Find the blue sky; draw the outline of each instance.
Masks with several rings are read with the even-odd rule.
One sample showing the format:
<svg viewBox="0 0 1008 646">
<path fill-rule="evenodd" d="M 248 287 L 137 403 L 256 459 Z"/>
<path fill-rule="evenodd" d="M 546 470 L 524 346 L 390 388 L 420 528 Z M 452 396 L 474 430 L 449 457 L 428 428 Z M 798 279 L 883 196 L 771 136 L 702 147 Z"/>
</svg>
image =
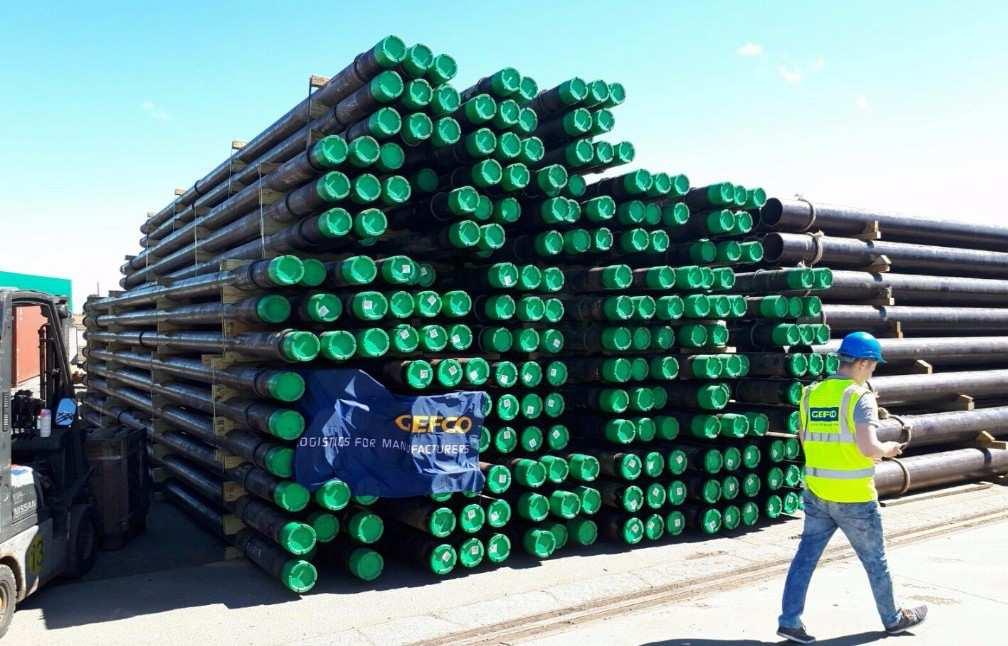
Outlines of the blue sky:
<svg viewBox="0 0 1008 646">
<path fill-rule="evenodd" d="M 788 196 L 797 192 L 816 200 L 982 222 L 1000 222 L 1008 176 L 1008 48 L 1003 46 L 1008 20 L 1006 3 L 816 2 L 558 2 L 454 3 L 450 2 L 322 3 L 270 2 L 206 3 L 177 0 L 169 3 L 68 3 L 6 3 L 0 14 L 0 147 L 0 269 L 72 277 L 78 296 L 115 287 L 123 254 L 137 251 L 138 227 L 146 213 L 169 202 L 174 186 L 186 186 L 225 158 L 232 138 L 248 139 L 303 97 L 309 74 L 331 74 L 388 32 L 452 55 L 459 61 L 458 88 L 509 64 L 548 87 L 573 75 L 622 81 L 629 92 L 611 139 L 634 141 L 640 167 L 688 174 L 695 184 L 728 179 Z"/>
</svg>

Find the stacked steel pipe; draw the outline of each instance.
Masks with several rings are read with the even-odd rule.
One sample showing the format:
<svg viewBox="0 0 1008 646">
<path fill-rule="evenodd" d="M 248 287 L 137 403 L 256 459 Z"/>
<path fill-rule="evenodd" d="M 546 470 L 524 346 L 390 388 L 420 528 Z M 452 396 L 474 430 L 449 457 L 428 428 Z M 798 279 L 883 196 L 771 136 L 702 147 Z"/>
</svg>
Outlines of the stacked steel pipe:
<svg viewBox="0 0 1008 646">
<path fill-rule="evenodd" d="M 833 332 L 831 341 L 817 340 L 814 352 L 835 354 L 843 335 L 854 330 L 868 330 L 880 338 L 886 360 L 870 383 L 883 410 L 879 439 L 908 442 L 905 483 L 895 488 L 894 466 L 884 465 L 877 475 L 880 492 L 891 494 L 919 487 L 913 469 L 921 469 L 921 481 L 933 484 L 963 480 L 977 472 L 971 452 L 955 448 L 975 443 L 984 430 L 996 435 L 1008 432 L 1004 410 L 1008 373 L 1008 336 L 996 336 L 1008 332 L 1008 254 L 1001 251 L 1008 240 L 1008 228 L 926 219 L 822 205 L 804 200 L 770 199 L 761 211 L 758 226 L 766 252 L 765 267 L 752 273 L 753 280 L 766 282 L 772 274 L 821 273 L 823 279 L 810 285 L 793 284 L 780 293 L 790 296 L 817 297 L 822 303 L 820 312 L 805 312 L 804 322 L 826 324 Z M 934 470 L 943 474 L 940 479 L 926 476 Z"/>
<path fill-rule="evenodd" d="M 787 233 L 750 237 L 758 213 L 764 231 L 808 229 L 810 219 L 752 189 L 726 182 L 692 188 L 686 176 L 642 170 L 607 172 L 634 159 L 633 144 L 601 140 L 615 125 L 612 109 L 625 99 L 621 84 L 573 78 L 540 92 L 534 79 L 506 66 L 457 92 L 454 60 L 390 35 L 330 79 L 313 79 L 314 92 L 142 224 L 141 251 L 122 264 L 124 291 L 87 301 L 88 419 L 97 424 L 121 424 L 147 432 L 153 474 L 168 497 L 294 591 L 308 591 L 318 575 L 313 562 L 334 565 L 365 581 L 379 577 L 388 555 L 438 575 L 504 562 L 516 548 L 538 559 L 604 539 L 640 545 L 693 530 L 713 535 L 796 511 L 801 474 L 795 407 L 799 384 L 837 369 L 835 357 L 815 354 L 833 328 L 900 320 L 905 329 L 928 329 L 952 316 L 975 331 L 1000 329 L 998 315 L 966 310 L 997 303 L 1008 290 L 1000 280 L 834 271 L 819 265 L 880 267 L 870 241 L 833 242 L 833 235 L 863 231 L 866 223 L 846 211 L 815 209 L 815 222 L 828 236 Z M 418 394 L 483 389 L 489 402 L 479 448 L 486 484 L 482 492 L 388 499 L 357 495 L 338 478 L 310 491 L 293 480 L 294 446 L 306 423 L 295 407 L 307 384 L 294 368 L 307 365 L 362 368 L 394 392 Z M 887 243 L 885 255 L 894 265 L 942 274 L 980 252 L 934 250 L 973 239 L 954 226 L 928 231 L 898 220 L 872 219 L 917 239 Z M 945 337 L 887 350 L 892 358 L 929 359 L 937 366 L 961 366 L 1008 357 L 1005 339 Z M 989 408 L 983 419 L 942 412 L 914 418 L 916 444 L 945 443 L 1001 421 L 1001 408 Z M 968 391 L 997 403 L 1000 373 L 928 375 L 944 393 Z M 885 405 L 918 406 L 916 384 L 876 380 Z M 836 304 L 891 293 L 907 304 L 881 312 Z M 951 290 L 955 305 L 940 316 L 916 310 Z M 973 265 L 974 276 L 1000 276 L 1001 266 L 987 258 Z M 902 415 L 883 422 L 882 434 L 906 433 Z M 976 473 L 975 457 L 958 458 Z"/>
</svg>

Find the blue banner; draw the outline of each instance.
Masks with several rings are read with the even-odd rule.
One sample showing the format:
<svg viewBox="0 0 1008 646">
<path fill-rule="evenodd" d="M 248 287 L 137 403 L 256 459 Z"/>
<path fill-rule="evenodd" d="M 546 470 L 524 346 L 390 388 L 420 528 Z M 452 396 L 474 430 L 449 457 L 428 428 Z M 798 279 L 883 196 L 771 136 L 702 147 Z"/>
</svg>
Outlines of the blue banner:
<svg viewBox="0 0 1008 646">
<path fill-rule="evenodd" d="M 297 445 L 295 453 L 295 479 L 311 491 L 333 478 L 339 478 L 348 484 L 355 495 L 374 495 L 390 498 L 482 490 L 485 479 L 479 468 L 478 446 L 487 394 L 482 392 L 458 392 L 427 396 L 405 396 L 393 394 L 368 374 L 358 369 L 302 370 L 308 388 L 298 405 L 307 422 L 307 428 Z"/>
</svg>

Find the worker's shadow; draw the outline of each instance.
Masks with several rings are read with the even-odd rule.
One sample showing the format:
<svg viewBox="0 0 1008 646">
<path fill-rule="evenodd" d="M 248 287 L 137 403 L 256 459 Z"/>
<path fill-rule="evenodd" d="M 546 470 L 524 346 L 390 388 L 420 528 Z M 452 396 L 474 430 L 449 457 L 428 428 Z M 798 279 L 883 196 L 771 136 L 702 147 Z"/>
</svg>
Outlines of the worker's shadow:
<svg viewBox="0 0 1008 646">
<path fill-rule="evenodd" d="M 671 639 L 641 644 L 641 646 L 773 646 L 790 643 L 783 640 L 775 641 L 765 641 L 748 639 L 734 640 L 712 639 Z M 858 646 L 864 644 L 873 643 L 889 637 L 884 631 L 870 631 L 861 633 L 816 641 L 817 646 Z M 907 636 L 912 636 L 908 632 Z"/>
</svg>

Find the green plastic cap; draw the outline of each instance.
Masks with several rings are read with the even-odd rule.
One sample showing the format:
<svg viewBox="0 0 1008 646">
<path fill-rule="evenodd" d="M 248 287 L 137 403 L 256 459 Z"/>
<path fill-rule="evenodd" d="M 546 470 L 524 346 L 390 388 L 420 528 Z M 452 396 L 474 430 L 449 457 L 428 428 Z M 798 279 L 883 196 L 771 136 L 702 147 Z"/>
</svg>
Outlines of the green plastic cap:
<svg viewBox="0 0 1008 646">
<path fill-rule="evenodd" d="M 476 537 L 472 537 L 462 542 L 458 549 L 458 553 L 459 563 L 466 568 L 473 568 L 479 565 L 483 560 L 485 556 L 485 547 L 482 541 Z"/>
<path fill-rule="evenodd" d="M 654 298 L 648 295 L 636 296 L 631 297 L 634 307 L 634 315 L 636 319 L 649 320 L 654 317 L 657 311 L 657 305 Z"/>
<path fill-rule="evenodd" d="M 427 70 L 427 76 L 434 85 L 439 85 L 447 82 L 454 78 L 457 73 L 457 64 L 454 58 L 444 53 L 434 56 Z"/>
<path fill-rule="evenodd" d="M 429 109 L 433 115 L 441 117 L 452 114 L 458 110 L 460 106 L 460 96 L 457 90 L 451 86 L 443 84 L 434 89 L 433 94 Z"/>
<path fill-rule="evenodd" d="M 752 216 L 748 212 L 742 211 L 735 212 L 736 221 L 732 231 L 736 235 L 744 235 L 750 232 L 754 226 L 754 221 Z"/>
<path fill-rule="evenodd" d="M 346 331 L 338 330 L 322 332 L 319 338 L 321 353 L 325 358 L 332 360 L 348 360 L 355 354 L 357 349 L 356 340 L 352 333 Z"/>
<path fill-rule="evenodd" d="M 563 519 L 572 519 L 576 517 L 580 511 L 581 503 L 579 496 L 575 493 L 568 491 L 558 490 L 552 492 L 549 497 L 549 505 L 551 513 Z"/>
<path fill-rule="evenodd" d="M 384 529 L 384 523 L 380 516 L 373 513 L 364 511 L 361 511 L 354 514 L 350 519 L 348 525 L 348 533 L 362 543 L 369 544 L 376 542 L 382 536 Z"/>
<path fill-rule="evenodd" d="M 741 466 L 742 460 L 741 451 L 736 447 L 730 446 L 723 449 L 724 469 L 727 471 L 733 472 L 738 470 Z M 737 478 L 734 482 L 734 484 L 737 490 L 738 484 Z M 723 481 L 723 487 L 728 481 L 727 477 L 724 483 Z"/>
<path fill-rule="evenodd" d="M 785 279 L 789 289 L 811 289 L 814 285 L 814 274 L 812 269 L 804 268 L 802 269 L 797 269 L 786 271 Z"/>
<path fill-rule="evenodd" d="M 281 401 L 291 402 L 300 399 L 305 390 L 305 381 L 298 373 L 287 371 L 275 371 L 268 377 L 266 386 L 270 396 Z"/>
<path fill-rule="evenodd" d="M 317 581 L 317 571 L 315 567 L 307 561 L 298 559 L 292 559 L 286 561 L 282 567 L 280 574 L 280 580 L 285 587 L 293 592 L 300 594 L 310 591 L 314 586 Z"/>
<path fill-rule="evenodd" d="M 523 76 L 519 85 L 518 94 L 523 102 L 529 102 L 537 95 L 539 90 L 537 82 L 533 78 L 529 77 Z"/>
<path fill-rule="evenodd" d="M 337 479 L 331 479 L 326 482 L 318 489 L 314 493 L 314 500 L 322 507 L 330 511 L 338 511 L 346 507 L 349 503 L 351 495 L 349 486 L 341 480 Z"/>
<path fill-rule="evenodd" d="M 545 155 L 545 147 L 542 141 L 539 137 L 532 136 L 527 138 L 520 140 L 518 156 L 521 162 L 530 165 L 534 165 L 541 161 Z M 527 112 L 523 109 L 522 113 L 523 115 Z M 508 135 L 514 133 L 504 133 Z"/>
<path fill-rule="evenodd" d="M 405 87 L 400 99 L 400 104 L 404 107 L 411 110 L 419 110 L 429 105 L 433 95 L 433 91 L 429 82 L 424 79 L 413 79 L 405 84 Z"/>
<path fill-rule="evenodd" d="M 547 478 L 550 482 L 558 484 L 565 482 L 570 472 L 568 462 L 559 456 L 545 455 L 540 458 L 540 462 L 546 467 Z"/>
<path fill-rule="evenodd" d="M 304 264 L 300 259 L 295 256 L 289 255 L 283 255 L 272 259 L 268 262 L 267 269 L 267 276 L 274 285 L 281 287 L 297 285 L 304 277 Z"/>
<path fill-rule="evenodd" d="M 628 193 L 637 195 L 647 193 L 653 185 L 653 176 L 647 170 L 639 169 L 622 176 L 622 184 L 624 188 Z"/>
<path fill-rule="evenodd" d="M 415 146 L 431 138 L 434 132 L 434 126 L 432 121 L 429 116 L 424 113 L 416 112 L 408 115 L 405 120 L 400 135 L 403 141 L 410 146 Z"/>
<path fill-rule="evenodd" d="M 291 311 L 291 306 L 289 300 L 282 296 L 273 294 L 258 298 L 255 305 L 256 314 L 258 319 L 265 323 L 281 323 L 289 318 Z"/>
<path fill-rule="evenodd" d="M 295 482 L 287 481 L 278 482 L 273 492 L 273 500 L 277 506 L 285 510 L 295 512 L 299 511 L 305 508 L 309 501 L 310 495 L 307 489 Z"/>
<path fill-rule="evenodd" d="M 342 315 L 342 303 L 338 296 L 328 293 L 317 293 L 309 296 L 304 302 L 303 308 L 309 319 L 316 322 L 327 323 L 337 320 Z"/>
<path fill-rule="evenodd" d="M 291 361 L 306 362 L 313 360 L 318 354 L 320 350 L 320 343 L 318 337 L 309 332 L 303 331 L 290 331 L 285 334 L 282 339 L 280 349 L 284 358 Z"/>
<path fill-rule="evenodd" d="M 380 103 L 390 103 L 399 97 L 404 92 L 404 83 L 402 77 L 394 71 L 386 70 L 377 75 L 369 84 L 371 97 Z"/>
<path fill-rule="evenodd" d="M 532 492 L 526 492 L 521 495 L 518 500 L 518 514 L 525 519 L 538 522 L 546 518 L 549 512 L 550 504 L 548 499 L 544 496 L 540 494 Z"/>
<path fill-rule="evenodd" d="M 615 118 L 612 112 L 607 109 L 603 108 L 596 111 L 592 115 L 592 124 L 591 131 L 592 135 L 599 135 L 607 133 L 611 131 L 615 125 Z"/>
<path fill-rule="evenodd" d="M 518 331 L 516 347 L 523 352 L 532 352 L 540 347 L 542 340 L 538 331 L 532 328 L 525 328 Z"/>
<path fill-rule="evenodd" d="M 461 530 L 467 533 L 474 533 L 480 530 L 485 525 L 486 517 L 485 512 L 481 506 L 477 503 L 472 503 L 460 508 L 458 515 L 458 523 Z"/>
<path fill-rule="evenodd" d="M 423 44 L 419 43 L 408 48 L 405 56 L 401 64 L 403 70 L 409 75 L 413 77 L 420 77 L 424 75 L 433 63 L 434 57 L 430 48 Z"/>
<path fill-rule="evenodd" d="M 515 100 L 511 99 L 505 99 L 498 103 L 496 114 L 492 121 L 494 127 L 500 130 L 507 130 L 516 125 L 520 116 L 521 108 Z"/>
<path fill-rule="evenodd" d="M 579 198 L 583 196 L 587 189 L 587 183 L 583 176 L 574 174 L 569 176 L 565 189 L 568 196 L 575 198 Z"/>
<path fill-rule="evenodd" d="M 624 232 L 620 236 L 620 246 L 623 251 L 629 253 L 638 253 L 646 251 L 650 245 L 650 237 L 646 229 L 639 228 Z"/>
<path fill-rule="evenodd" d="M 550 557 L 556 549 L 556 540 L 554 534 L 547 530 L 535 529 L 531 529 L 526 531 L 523 537 L 523 546 L 527 553 L 539 559 L 545 559 Z"/>
<path fill-rule="evenodd" d="M 436 378 L 440 385 L 449 388 L 457 386 L 462 380 L 464 376 L 464 372 L 460 363 L 456 359 L 451 358 L 447 359 L 442 359 L 435 370 Z"/>
<path fill-rule="evenodd" d="M 268 418 L 267 425 L 267 429 L 270 434 L 283 439 L 296 439 L 304 432 L 305 426 L 305 421 L 303 416 L 298 411 L 286 409 L 282 409 L 273 412 Z"/>
<path fill-rule="evenodd" d="M 601 344 L 604 349 L 611 351 L 623 351 L 629 349 L 633 340 L 631 331 L 625 327 L 609 327 L 603 329 L 601 333 Z"/>
<path fill-rule="evenodd" d="M 511 192 L 517 191 L 525 188 L 529 183 L 531 179 L 531 175 L 526 165 L 521 163 L 515 163 L 507 166 L 503 172 L 503 177 L 501 181 L 501 186 L 504 191 Z"/>
<path fill-rule="evenodd" d="M 598 404 L 603 411 L 613 413 L 622 413 L 628 409 L 630 402 L 630 397 L 628 392 L 622 389 L 604 389 L 598 392 Z"/>
<path fill-rule="evenodd" d="M 347 143 L 343 137 L 338 135 L 329 135 L 316 142 L 311 151 L 311 159 L 314 165 L 322 169 L 332 169 L 337 167 L 346 160 L 349 149 Z"/>
<path fill-rule="evenodd" d="M 633 545 L 639 543 L 643 538 L 645 534 L 645 525 L 638 517 L 630 517 L 625 520 L 621 527 L 621 534 L 625 543 Z"/>
<path fill-rule="evenodd" d="M 382 67 L 389 68 L 393 67 L 402 61 L 406 54 L 406 47 L 403 41 L 397 36 L 391 35 L 384 38 L 370 50 L 377 63 Z"/>
<path fill-rule="evenodd" d="M 554 194 L 565 186 L 569 177 L 565 168 L 561 165 L 557 164 L 553 164 L 545 167 L 537 171 L 535 175 L 537 186 L 544 192 L 548 194 Z"/>
<path fill-rule="evenodd" d="M 445 543 L 436 546 L 432 548 L 428 556 L 428 566 L 434 574 L 443 576 L 449 574 L 454 568 L 458 561 L 458 555 L 454 547 Z"/>
<path fill-rule="evenodd" d="M 354 332 L 356 346 L 356 354 L 361 357 L 368 358 L 373 358 L 381 356 L 388 352 L 390 345 L 390 340 L 388 335 L 385 331 L 378 328 L 368 328 Z"/>
<path fill-rule="evenodd" d="M 408 386 L 414 389 L 424 389 L 432 383 L 434 375 L 433 369 L 427 361 L 422 359 L 416 359 L 408 362 L 406 366 L 404 376 Z"/>
<path fill-rule="evenodd" d="M 793 353 L 786 355 L 786 363 L 789 375 L 796 377 L 800 377 L 804 376 L 810 372 L 812 359 L 820 355 L 808 355 L 800 353 Z M 820 356 L 819 361 L 824 364 Z M 821 373 L 821 366 L 817 373 Z"/>
</svg>

